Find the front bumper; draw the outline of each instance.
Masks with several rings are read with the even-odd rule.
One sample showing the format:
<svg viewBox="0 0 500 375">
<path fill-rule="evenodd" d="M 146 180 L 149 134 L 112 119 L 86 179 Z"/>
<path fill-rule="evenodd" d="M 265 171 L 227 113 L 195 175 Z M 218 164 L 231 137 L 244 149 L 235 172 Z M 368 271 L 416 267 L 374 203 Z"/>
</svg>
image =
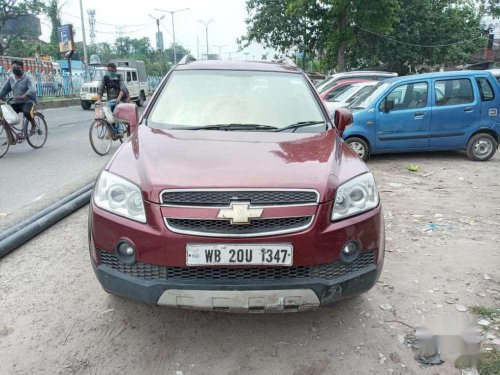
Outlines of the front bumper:
<svg viewBox="0 0 500 375">
<path fill-rule="evenodd" d="M 272 312 L 313 310 L 321 306 L 327 306 L 341 300 L 367 291 L 373 287 L 379 278 L 382 268 L 382 262 L 377 265 L 372 264 L 340 277 L 329 280 L 317 277 L 302 279 L 251 280 L 233 280 L 229 281 L 211 280 L 144 280 L 119 271 L 107 265 L 94 266 L 95 273 L 103 288 L 109 293 L 151 304 L 165 305 L 175 307 L 205 310 L 215 310 L 235 312 Z"/>
</svg>

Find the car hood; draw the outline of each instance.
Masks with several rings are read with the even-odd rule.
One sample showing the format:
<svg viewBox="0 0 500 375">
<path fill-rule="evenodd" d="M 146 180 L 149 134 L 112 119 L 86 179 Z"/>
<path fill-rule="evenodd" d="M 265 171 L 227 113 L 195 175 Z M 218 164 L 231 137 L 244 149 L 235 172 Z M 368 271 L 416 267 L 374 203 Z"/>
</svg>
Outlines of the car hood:
<svg viewBox="0 0 500 375">
<path fill-rule="evenodd" d="M 138 129 L 120 149 L 106 167 L 111 172 L 126 178 L 140 186 L 147 201 L 159 202 L 160 192 L 165 189 L 214 188 L 288 188 L 315 189 L 320 193 L 321 201 L 332 200 L 337 186 L 343 182 L 368 170 L 366 166 L 350 148 L 338 137 L 335 129 L 318 134 L 304 133 L 251 132 L 217 131 L 159 130 L 140 125 Z"/>
</svg>

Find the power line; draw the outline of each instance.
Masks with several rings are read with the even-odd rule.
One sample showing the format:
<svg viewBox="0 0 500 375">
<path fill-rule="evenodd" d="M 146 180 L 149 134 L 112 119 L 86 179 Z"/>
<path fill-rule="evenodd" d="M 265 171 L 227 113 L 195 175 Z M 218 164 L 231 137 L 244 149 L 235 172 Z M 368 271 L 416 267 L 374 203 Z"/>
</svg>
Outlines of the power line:
<svg viewBox="0 0 500 375">
<path fill-rule="evenodd" d="M 140 27 L 148 25 L 150 23 L 132 25 L 128 24 L 114 24 L 97 21 L 95 21 L 96 24 L 114 27 Z M 74 18 L 78 19 L 81 17 L 75 16 L 75 15 L 63 12 L 59 12 L 63 15 Z"/>
<path fill-rule="evenodd" d="M 483 39 L 486 37 L 482 36 L 468 40 L 460 41 L 452 43 L 442 44 L 430 45 L 426 45 L 411 43 L 400 41 L 395 39 L 364 28 L 356 24 L 353 25 L 364 31 L 382 38 L 399 44 L 416 47 L 427 48 L 440 48 L 453 46 L 461 44 L 469 43 L 476 40 Z"/>
</svg>

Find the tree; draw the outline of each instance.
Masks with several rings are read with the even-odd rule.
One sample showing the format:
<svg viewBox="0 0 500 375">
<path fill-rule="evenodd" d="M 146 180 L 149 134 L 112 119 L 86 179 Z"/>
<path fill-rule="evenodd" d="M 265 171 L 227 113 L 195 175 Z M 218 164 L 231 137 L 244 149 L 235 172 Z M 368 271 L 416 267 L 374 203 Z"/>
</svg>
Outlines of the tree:
<svg viewBox="0 0 500 375">
<path fill-rule="evenodd" d="M 348 53 L 349 65 L 352 69 L 372 64 L 384 63 L 388 69 L 403 75 L 420 71 L 426 66 L 463 63 L 475 52 L 486 44 L 484 33 L 481 29 L 481 14 L 472 1 L 458 0 L 454 1 L 446 0 L 401 0 L 398 15 L 400 22 L 392 32 L 382 33 L 377 33 L 368 28 L 358 28 L 356 47 Z"/>
<path fill-rule="evenodd" d="M 349 0 L 247 0 L 247 10 L 250 17 L 246 20 L 247 26 L 247 34 L 241 39 L 242 43 L 258 42 L 286 54 L 292 48 L 301 50 L 310 55 L 322 55 L 331 65 L 336 64 L 339 71 L 345 70 L 345 59 L 346 51 L 356 43 L 356 37 L 353 26 L 359 24 L 379 32 L 385 32 L 390 31 L 397 20 L 398 0 L 379 0 L 375 1 Z"/>
<path fill-rule="evenodd" d="M 186 49 L 181 45 L 176 43 L 175 45 L 177 58 L 177 61 L 180 61 L 181 58 L 190 53 L 190 51 Z M 166 59 L 165 61 L 173 64 L 174 60 L 174 44 L 171 44 L 169 48 L 165 49 L 164 54 L 165 52 Z"/>
<path fill-rule="evenodd" d="M 17 0 L 0 0 L 0 31 L 4 28 L 8 21 L 14 20 L 23 15 L 32 14 L 38 14 L 42 12 L 45 5 L 41 0 L 25 0 L 21 1 Z M 21 36 L 22 30 L 16 35 L 10 35 L 4 42 L 0 37 L 0 55 L 3 55 L 8 47 L 12 40 Z"/>
<path fill-rule="evenodd" d="M 129 55 L 132 51 L 132 39 L 129 37 L 120 37 L 115 40 L 115 42 L 114 47 L 117 54 L 121 57 L 123 57 Z"/>
<path fill-rule="evenodd" d="M 50 0 L 46 8 L 46 13 L 48 17 L 49 17 L 51 21 L 52 27 L 50 38 L 50 43 L 58 45 L 58 39 L 57 28 L 61 26 L 60 11 L 59 0 Z"/>
</svg>

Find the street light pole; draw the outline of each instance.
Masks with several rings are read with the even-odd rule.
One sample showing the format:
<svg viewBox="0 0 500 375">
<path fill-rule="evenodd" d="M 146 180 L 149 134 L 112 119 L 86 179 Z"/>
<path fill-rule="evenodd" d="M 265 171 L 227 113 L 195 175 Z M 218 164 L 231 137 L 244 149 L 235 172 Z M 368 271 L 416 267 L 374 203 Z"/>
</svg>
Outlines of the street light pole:
<svg viewBox="0 0 500 375">
<path fill-rule="evenodd" d="M 177 62 L 176 44 L 175 33 L 174 18 L 174 14 L 179 12 L 188 10 L 190 8 L 186 8 L 182 9 L 173 11 L 157 9 L 154 10 L 167 13 L 170 13 L 171 15 L 172 26 L 173 42 L 174 62 L 174 66 Z"/>
<path fill-rule="evenodd" d="M 213 19 L 211 19 L 207 21 L 199 20 L 205 27 L 206 35 L 206 47 L 207 59 L 208 61 L 209 50 L 208 33 L 208 26 L 212 21 L 213 23 Z"/>
<path fill-rule="evenodd" d="M 165 16 L 164 14 L 161 18 L 157 18 L 149 14 L 150 17 L 156 21 L 157 29 L 157 50 L 159 51 L 160 67 L 160 75 L 163 75 L 163 65 L 162 67 L 163 61 L 163 48 L 164 50 L 163 43 L 163 37 L 160 43 L 160 35 L 161 37 L 160 30 L 160 22 Z"/>
<path fill-rule="evenodd" d="M 84 22 L 83 9 L 83 7 L 82 0 L 80 0 L 80 4 L 81 20 L 82 34 L 83 40 L 84 60 L 85 67 L 88 63 L 88 59 L 87 50 L 86 39 Z"/>
</svg>

